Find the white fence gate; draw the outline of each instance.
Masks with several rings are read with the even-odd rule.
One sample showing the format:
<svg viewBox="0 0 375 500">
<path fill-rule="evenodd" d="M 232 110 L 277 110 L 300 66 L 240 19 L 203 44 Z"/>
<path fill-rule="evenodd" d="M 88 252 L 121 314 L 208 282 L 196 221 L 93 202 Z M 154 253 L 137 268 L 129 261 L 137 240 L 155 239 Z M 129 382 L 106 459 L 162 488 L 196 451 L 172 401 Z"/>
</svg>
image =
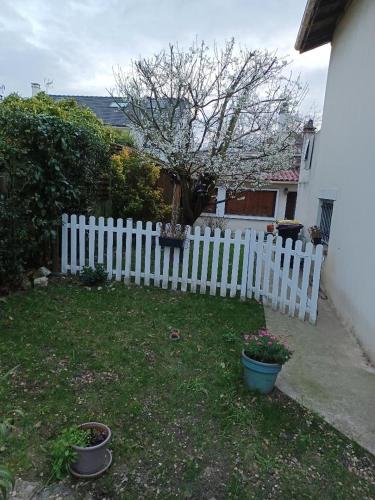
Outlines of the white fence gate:
<svg viewBox="0 0 375 500">
<path fill-rule="evenodd" d="M 292 250 L 292 240 L 288 239 L 283 247 L 282 238 L 253 230 L 237 231 L 215 229 L 214 234 L 207 226 L 202 233 L 200 227 L 188 228 L 183 249 L 160 246 L 159 240 L 161 224 L 127 221 L 100 218 L 71 215 L 64 214 L 62 229 L 62 273 L 76 274 L 85 266 L 95 267 L 99 263 L 103 265 L 110 279 L 124 280 L 126 284 L 134 283 L 196 293 L 235 297 L 255 299 L 292 316 L 297 315 L 302 321 L 307 317 L 312 324 L 316 322 L 320 274 L 323 257 L 322 244 L 315 248 L 308 242 L 303 250 L 302 241 L 297 241 Z"/>
</svg>

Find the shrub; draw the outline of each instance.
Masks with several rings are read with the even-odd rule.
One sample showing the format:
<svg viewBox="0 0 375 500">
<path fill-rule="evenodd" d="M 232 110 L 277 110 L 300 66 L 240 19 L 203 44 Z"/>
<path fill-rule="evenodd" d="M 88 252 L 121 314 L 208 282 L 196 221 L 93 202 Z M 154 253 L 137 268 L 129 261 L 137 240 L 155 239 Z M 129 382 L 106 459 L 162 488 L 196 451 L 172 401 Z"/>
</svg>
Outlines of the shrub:
<svg viewBox="0 0 375 500">
<path fill-rule="evenodd" d="M 107 273 L 104 269 L 103 264 L 97 264 L 96 268 L 88 267 L 90 266 L 85 266 L 82 270 L 80 274 L 80 281 L 86 286 L 93 286 L 105 283 L 107 279 Z"/>
<path fill-rule="evenodd" d="M 112 157 L 112 184 L 111 188 L 112 206 L 113 217 L 131 218 L 138 220 L 146 220 L 157 221 L 164 220 L 170 212 L 170 208 L 164 203 L 161 191 L 156 184 L 160 174 L 160 168 L 155 165 L 150 159 L 136 151 L 126 147 L 120 154 L 117 154 Z"/>
<path fill-rule="evenodd" d="M 79 429 L 78 427 L 71 427 L 63 431 L 59 437 L 54 440 L 51 445 L 52 473 L 57 480 L 61 480 L 69 470 L 69 466 L 75 462 L 77 458 L 77 454 L 72 445 L 83 447 L 86 447 L 90 441 L 90 430 Z"/>
<path fill-rule="evenodd" d="M 81 213 L 92 213 L 97 193 L 98 179 L 109 172 L 110 164 L 110 134 L 92 112 L 77 105 L 76 101 L 68 100 L 56 102 L 44 94 L 29 99 L 22 99 L 17 96 L 10 96 L 0 102 L 0 284 L 16 280 L 17 275 L 26 267 L 38 266 L 46 262 L 50 254 L 50 240 L 56 236 L 56 226 L 60 224 L 61 214 L 65 211 L 77 211 Z"/>
<path fill-rule="evenodd" d="M 284 343 L 274 336 L 266 329 L 261 329 L 256 333 L 244 335 L 245 342 L 244 351 L 248 357 L 261 362 L 283 364 L 288 361 L 292 354 L 292 353 Z"/>
</svg>

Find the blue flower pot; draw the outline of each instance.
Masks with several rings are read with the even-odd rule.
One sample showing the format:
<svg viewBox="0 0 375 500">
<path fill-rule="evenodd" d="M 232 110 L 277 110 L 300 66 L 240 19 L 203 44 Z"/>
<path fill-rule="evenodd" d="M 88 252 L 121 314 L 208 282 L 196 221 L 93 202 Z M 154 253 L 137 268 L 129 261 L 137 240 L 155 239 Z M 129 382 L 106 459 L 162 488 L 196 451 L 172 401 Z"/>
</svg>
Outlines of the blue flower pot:
<svg viewBox="0 0 375 500">
<path fill-rule="evenodd" d="M 250 390 L 257 390 L 264 394 L 268 394 L 273 390 L 277 376 L 283 365 L 259 362 L 252 359 L 247 356 L 243 350 L 241 360 L 244 367 L 244 377 L 245 383 Z"/>
</svg>

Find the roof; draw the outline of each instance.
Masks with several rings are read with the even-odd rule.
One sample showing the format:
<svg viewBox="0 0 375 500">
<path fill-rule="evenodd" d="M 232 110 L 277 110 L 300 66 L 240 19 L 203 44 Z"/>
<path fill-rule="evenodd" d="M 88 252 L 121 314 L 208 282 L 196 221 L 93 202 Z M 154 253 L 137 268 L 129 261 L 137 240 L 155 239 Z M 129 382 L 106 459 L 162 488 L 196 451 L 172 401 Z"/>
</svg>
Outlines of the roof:
<svg viewBox="0 0 375 500">
<path fill-rule="evenodd" d="M 115 99 L 121 103 L 122 99 L 120 98 L 114 98 L 110 96 L 87 96 L 65 95 L 50 95 L 50 97 L 56 100 L 69 99 L 74 99 L 81 105 L 85 106 L 92 110 L 98 118 L 102 120 L 104 124 L 117 127 L 124 127 L 129 126 L 129 120 L 116 104 Z"/>
<path fill-rule="evenodd" d="M 308 0 L 306 6 L 299 30 L 295 45 L 295 49 L 302 53 L 320 46 L 331 41 L 336 27 L 344 13 L 346 8 L 351 0 Z"/>
<path fill-rule="evenodd" d="M 294 169 L 282 170 L 274 173 L 269 176 L 269 180 L 273 182 L 299 183 L 298 182 L 299 178 L 299 169 L 295 168 Z"/>
</svg>

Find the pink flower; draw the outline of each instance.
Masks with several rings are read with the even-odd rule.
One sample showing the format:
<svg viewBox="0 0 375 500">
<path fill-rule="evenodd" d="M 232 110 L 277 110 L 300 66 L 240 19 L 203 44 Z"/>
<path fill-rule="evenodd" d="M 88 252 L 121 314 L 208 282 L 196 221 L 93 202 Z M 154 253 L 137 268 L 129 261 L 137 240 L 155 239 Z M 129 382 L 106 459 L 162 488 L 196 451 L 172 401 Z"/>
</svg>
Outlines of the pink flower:
<svg viewBox="0 0 375 500">
<path fill-rule="evenodd" d="M 258 342 L 255 343 L 260 346 L 262 345 L 262 343 L 258 341 Z"/>
<path fill-rule="evenodd" d="M 272 346 L 272 342 L 270 340 L 269 342 L 268 340 L 267 345 Z"/>
</svg>

